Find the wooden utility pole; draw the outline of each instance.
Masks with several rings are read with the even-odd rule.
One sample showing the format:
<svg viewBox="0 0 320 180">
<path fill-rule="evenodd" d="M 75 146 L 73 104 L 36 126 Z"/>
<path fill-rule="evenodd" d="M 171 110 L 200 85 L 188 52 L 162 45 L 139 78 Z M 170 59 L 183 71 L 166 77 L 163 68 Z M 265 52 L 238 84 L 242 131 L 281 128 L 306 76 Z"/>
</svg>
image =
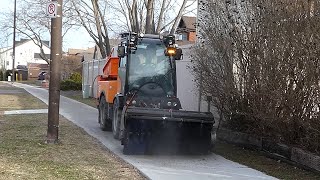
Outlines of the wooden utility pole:
<svg viewBox="0 0 320 180">
<path fill-rule="evenodd" d="M 12 65 L 12 74 L 11 81 L 14 82 L 15 80 L 15 52 L 16 40 L 15 42 L 16 36 L 16 0 L 14 0 L 14 18 L 13 33 L 13 47 L 12 58 L 13 62 L 12 60 L 13 64 Z"/>
<path fill-rule="evenodd" d="M 57 8 L 57 14 L 54 14 L 55 18 L 51 18 L 51 40 L 50 71 L 49 95 L 48 123 L 47 138 L 47 143 L 58 143 L 59 121 L 59 115 L 60 93 L 60 64 L 62 56 L 62 0 L 54 0 L 51 2 L 57 2 L 56 6 L 53 5 L 48 7 L 50 12 L 53 8 Z"/>
</svg>

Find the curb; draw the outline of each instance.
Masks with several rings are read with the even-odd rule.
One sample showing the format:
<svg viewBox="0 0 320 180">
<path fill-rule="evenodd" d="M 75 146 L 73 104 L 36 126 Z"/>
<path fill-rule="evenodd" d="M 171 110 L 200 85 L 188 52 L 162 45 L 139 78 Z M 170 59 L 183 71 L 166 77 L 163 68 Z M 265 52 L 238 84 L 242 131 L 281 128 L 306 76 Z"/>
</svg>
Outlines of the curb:
<svg viewBox="0 0 320 180">
<path fill-rule="evenodd" d="M 269 156 L 274 159 L 282 160 L 288 163 L 296 165 L 305 169 L 311 170 L 320 173 L 320 157 L 310 152 L 294 147 L 290 147 L 284 144 L 276 143 L 270 139 L 258 137 L 254 137 L 248 134 L 240 132 L 235 132 L 228 129 L 220 128 L 217 134 L 217 138 L 223 141 L 251 149 L 253 149 L 265 152 Z"/>
</svg>

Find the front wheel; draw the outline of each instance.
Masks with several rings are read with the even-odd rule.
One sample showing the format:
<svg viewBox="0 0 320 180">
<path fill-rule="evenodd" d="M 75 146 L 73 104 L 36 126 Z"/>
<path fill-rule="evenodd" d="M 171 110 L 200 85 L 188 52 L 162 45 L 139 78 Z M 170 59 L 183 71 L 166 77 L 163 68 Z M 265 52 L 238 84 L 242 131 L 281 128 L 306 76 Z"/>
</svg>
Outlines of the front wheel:
<svg viewBox="0 0 320 180">
<path fill-rule="evenodd" d="M 118 100 L 115 100 L 113 108 L 113 114 L 112 125 L 112 129 L 113 135 L 115 139 L 119 139 L 120 135 L 120 122 L 121 118 L 122 108 L 119 107 L 119 103 Z"/>
<path fill-rule="evenodd" d="M 99 112 L 99 117 L 98 122 L 99 120 L 100 129 L 104 131 L 111 130 L 111 124 L 109 119 L 108 118 L 108 113 L 109 105 L 106 101 L 104 96 L 101 96 L 99 106 L 98 108 Z"/>
</svg>

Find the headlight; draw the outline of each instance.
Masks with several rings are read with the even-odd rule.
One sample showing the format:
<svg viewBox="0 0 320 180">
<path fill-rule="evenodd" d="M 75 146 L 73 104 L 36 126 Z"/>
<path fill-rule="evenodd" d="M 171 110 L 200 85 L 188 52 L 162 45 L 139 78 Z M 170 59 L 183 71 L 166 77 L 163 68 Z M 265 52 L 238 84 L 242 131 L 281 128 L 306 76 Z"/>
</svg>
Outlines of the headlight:
<svg viewBox="0 0 320 180">
<path fill-rule="evenodd" d="M 169 101 L 168 103 L 167 101 L 167 105 L 170 106 L 173 104 Z"/>
</svg>

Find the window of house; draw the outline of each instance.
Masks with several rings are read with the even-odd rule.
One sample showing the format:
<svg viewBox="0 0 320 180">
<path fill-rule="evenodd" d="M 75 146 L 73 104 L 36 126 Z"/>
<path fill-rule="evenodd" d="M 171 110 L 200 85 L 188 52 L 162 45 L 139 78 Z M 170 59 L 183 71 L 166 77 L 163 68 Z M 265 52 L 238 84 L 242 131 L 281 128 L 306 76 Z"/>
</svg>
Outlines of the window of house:
<svg viewBox="0 0 320 180">
<path fill-rule="evenodd" d="M 187 41 L 188 39 L 188 34 L 186 33 L 182 33 L 181 36 L 183 37 L 181 37 L 183 41 Z"/>
<path fill-rule="evenodd" d="M 8 66 L 9 65 L 9 61 L 6 61 L 6 65 Z"/>
</svg>

